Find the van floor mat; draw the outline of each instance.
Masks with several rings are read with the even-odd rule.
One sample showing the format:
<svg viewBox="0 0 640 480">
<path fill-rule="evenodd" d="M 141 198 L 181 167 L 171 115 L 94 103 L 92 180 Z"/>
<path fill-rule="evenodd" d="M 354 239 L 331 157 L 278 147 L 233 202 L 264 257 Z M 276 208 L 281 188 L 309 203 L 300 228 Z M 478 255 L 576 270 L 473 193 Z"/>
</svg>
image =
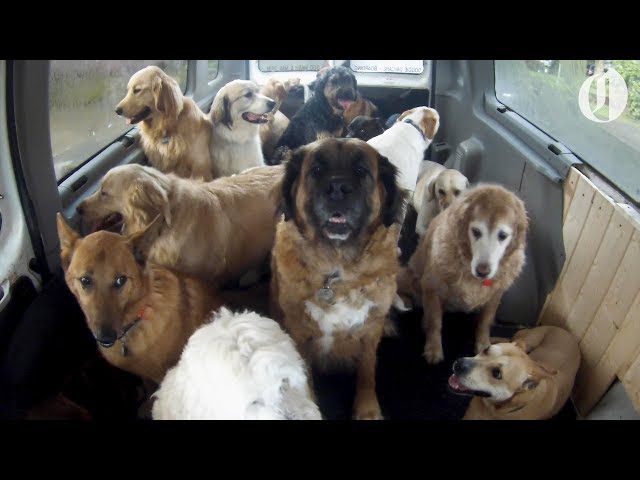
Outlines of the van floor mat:
<svg viewBox="0 0 640 480">
<path fill-rule="evenodd" d="M 379 345 L 376 378 L 376 389 L 383 416 L 387 420 L 458 420 L 462 418 L 472 397 L 454 394 L 448 390 L 448 378 L 452 373 L 452 364 L 460 356 L 474 356 L 475 316 L 461 313 L 445 314 L 442 331 L 445 360 L 437 365 L 428 365 L 423 356 L 425 335 L 422 331 L 421 324 L 422 310 L 417 310 L 399 315 L 395 322 L 399 334 L 395 337 L 384 337 Z M 355 392 L 355 373 L 337 372 L 321 372 L 314 370 L 313 376 L 318 405 L 325 420 L 350 420 L 352 412 L 352 404 Z M 563 409 L 553 420 L 576 420 L 575 412 L 569 400 Z"/>
</svg>

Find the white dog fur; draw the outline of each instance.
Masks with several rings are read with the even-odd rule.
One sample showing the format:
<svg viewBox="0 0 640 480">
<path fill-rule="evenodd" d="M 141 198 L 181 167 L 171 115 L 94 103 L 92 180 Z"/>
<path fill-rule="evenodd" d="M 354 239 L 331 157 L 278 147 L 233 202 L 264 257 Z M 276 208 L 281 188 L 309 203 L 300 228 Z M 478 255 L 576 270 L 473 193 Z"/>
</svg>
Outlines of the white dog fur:
<svg viewBox="0 0 640 480">
<path fill-rule="evenodd" d="M 420 164 L 423 160 L 425 151 L 429 146 L 438 130 L 440 120 L 437 111 L 428 107 L 418 107 L 402 113 L 395 123 L 383 133 L 370 139 L 367 143 L 377 149 L 379 153 L 388 158 L 399 170 L 398 183 L 400 187 L 411 192 L 415 190 Z"/>
<path fill-rule="evenodd" d="M 153 396 L 155 400 L 152 409 L 153 420 L 230 419 L 240 420 L 275 419 L 321 419 L 320 411 L 314 402 L 308 381 L 306 367 L 292 340 L 275 321 L 252 312 L 234 313 L 223 307 L 211 316 L 210 322 L 199 328 L 190 338 L 177 365 L 168 372 L 159 389 Z"/>
<path fill-rule="evenodd" d="M 462 193 L 469 187 L 469 182 L 466 176 L 454 169 L 449 169 L 438 163 L 430 161 L 423 161 L 420 165 L 416 187 L 411 202 L 417 213 L 416 231 L 420 237 L 426 232 L 431 221 L 436 215 L 446 208 Z"/>
<path fill-rule="evenodd" d="M 260 94 L 258 85 L 251 81 L 245 80 L 234 80 L 222 87 L 214 98 L 209 115 L 213 124 L 213 132 L 210 145 L 211 154 L 216 176 L 228 176 L 239 173 L 249 168 L 264 165 L 264 161 L 260 136 L 260 125 L 268 121 L 267 114 L 276 106 L 276 102 L 270 98 Z"/>
</svg>

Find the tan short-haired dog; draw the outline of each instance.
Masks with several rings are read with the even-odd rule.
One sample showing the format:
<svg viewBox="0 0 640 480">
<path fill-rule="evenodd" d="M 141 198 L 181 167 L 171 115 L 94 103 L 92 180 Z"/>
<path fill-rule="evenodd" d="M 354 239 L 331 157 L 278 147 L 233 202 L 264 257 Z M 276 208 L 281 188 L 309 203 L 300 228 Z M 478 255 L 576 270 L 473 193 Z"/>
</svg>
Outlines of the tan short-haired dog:
<svg viewBox="0 0 640 480">
<path fill-rule="evenodd" d="M 116 107 L 116 114 L 126 117 L 126 123 L 132 125 L 140 123 L 141 141 L 145 153 L 151 165 L 165 173 L 172 173 L 185 178 L 198 178 L 207 181 L 212 179 L 212 161 L 209 147 L 212 133 L 212 123 L 191 98 L 184 96 L 177 81 L 155 66 L 149 66 L 135 73 L 128 82 L 126 95 Z"/>
<path fill-rule="evenodd" d="M 543 326 L 535 328 L 520 330 L 513 338 L 511 343 L 500 343 L 492 345 L 476 356 L 460 358 L 453 365 L 454 374 L 449 378 L 449 387 L 455 393 L 474 396 L 463 419 L 474 420 L 542 420 L 551 418 L 563 408 L 572 390 L 581 359 L 578 343 L 573 334 L 554 326 Z"/>
</svg>

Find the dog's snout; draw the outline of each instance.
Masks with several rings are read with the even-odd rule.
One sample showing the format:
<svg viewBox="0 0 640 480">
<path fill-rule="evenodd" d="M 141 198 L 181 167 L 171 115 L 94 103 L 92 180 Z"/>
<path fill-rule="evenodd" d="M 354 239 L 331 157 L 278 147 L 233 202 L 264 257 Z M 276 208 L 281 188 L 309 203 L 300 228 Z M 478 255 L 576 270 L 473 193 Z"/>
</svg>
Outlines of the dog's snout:
<svg viewBox="0 0 640 480">
<path fill-rule="evenodd" d="M 355 90 L 352 88 L 340 88 L 337 93 L 337 97 L 342 99 L 347 100 L 355 101 L 356 97 Z"/>
<path fill-rule="evenodd" d="M 473 360 L 468 358 L 460 358 L 454 362 L 453 366 L 453 370 L 456 375 L 461 375 L 466 373 L 472 369 L 473 365 Z"/>
<path fill-rule="evenodd" d="M 273 109 L 276 104 L 276 102 L 272 100 L 268 100 L 270 101 L 267 101 L 267 106 L 270 110 Z"/>
<path fill-rule="evenodd" d="M 353 192 L 353 188 L 351 184 L 347 181 L 343 179 L 335 179 L 330 181 L 328 187 L 327 192 L 330 198 L 337 200 L 341 199 L 345 196 Z"/>
<path fill-rule="evenodd" d="M 490 267 L 488 263 L 479 263 L 476 267 L 476 273 L 478 277 L 483 278 L 487 277 L 489 275 L 490 271 Z"/>
<path fill-rule="evenodd" d="M 100 345 L 106 348 L 112 347 L 117 338 L 117 333 L 113 328 L 109 327 L 103 327 L 99 329 L 96 335 L 96 339 Z"/>
<path fill-rule="evenodd" d="M 115 113 L 120 116 L 121 114 L 122 116 L 123 111 L 122 107 L 118 107 L 115 109 Z"/>
</svg>

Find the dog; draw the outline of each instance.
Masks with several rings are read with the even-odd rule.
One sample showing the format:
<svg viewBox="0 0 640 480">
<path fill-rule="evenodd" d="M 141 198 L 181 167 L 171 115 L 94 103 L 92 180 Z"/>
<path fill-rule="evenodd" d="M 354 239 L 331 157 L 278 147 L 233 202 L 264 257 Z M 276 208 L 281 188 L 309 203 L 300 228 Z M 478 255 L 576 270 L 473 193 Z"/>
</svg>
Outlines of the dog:
<svg viewBox="0 0 640 480">
<path fill-rule="evenodd" d="M 315 81 L 315 93 L 291 119 L 289 125 L 276 145 L 276 149 L 270 163 L 277 164 L 288 158 L 290 151 L 298 147 L 314 142 L 320 138 L 329 137 L 342 137 L 344 130 L 344 124 L 343 113 L 356 101 L 357 89 L 357 82 L 355 77 L 348 68 L 340 66 L 325 69 Z"/>
<path fill-rule="evenodd" d="M 345 125 L 349 125 L 355 118 L 359 116 L 376 117 L 380 114 L 375 104 L 361 95 L 358 91 L 356 97 L 356 101 L 349 106 L 345 111 L 343 117 Z"/>
<path fill-rule="evenodd" d="M 343 367 L 357 369 L 357 382 L 353 413 L 354 419 L 381 419 L 382 415 L 375 391 L 376 352 L 388 313 L 396 293 L 396 275 L 399 269 L 397 246 L 400 228 L 399 215 L 404 199 L 396 181 L 396 168 L 384 157 L 362 140 L 327 138 L 296 149 L 287 164 L 282 189 L 284 219 L 277 226 L 275 243 L 272 252 L 272 273 L 271 284 L 272 316 L 281 321 L 309 365 L 321 368 Z"/>
<path fill-rule="evenodd" d="M 177 365 L 168 372 L 159 388 L 153 395 L 152 419 L 159 420 L 321 420 L 321 414 L 313 399 L 307 378 L 306 367 L 292 340 L 275 321 L 252 312 L 234 313 L 224 307 L 211 316 L 210 320 L 196 331 L 189 340 Z"/>
<path fill-rule="evenodd" d="M 441 337 L 441 329 L 443 309 L 457 311 L 481 311 L 476 333 L 475 349 L 477 354 L 489 345 L 490 329 L 503 294 L 518 276 L 524 266 L 526 242 L 529 222 L 524 204 L 514 193 L 499 185 L 481 184 L 467 190 L 446 209 L 433 219 L 426 233 L 421 239 L 405 270 L 401 273 L 406 275 L 414 296 L 423 306 L 423 325 L 426 331 L 425 356 L 428 363 L 434 364 L 444 360 Z"/>
<path fill-rule="evenodd" d="M 278 187 L 283 177 L 284 167 L 259 167 L 237 175 L 219 178 L 209 182 L 201 182 L 163 174 L 154 169 L 135 164 L 114 167 L 105 176 L 98 190 L 79 204 L 77 209 L 85 221 L 93 225 L 91 231 L 105 229 L 119 220 L 123 222 L 120 231 L 124 234 L 132 234 L 144 229 L 158 214 L 162 214 L 161 226 L 158 236 L 150 246 L 149 257 L 153 262 L 197 277 L 216 286 L 224 287 L 232 284 L 249 271 L 260 270 L 264 264 L 268 267 L 268 257 L 273 243 L 278 205 Z"/>
<path fill-rule="evenodd" d="M 428 107 L 418 107 L 403 112 L 394 124 L 383 133 L 370 139 L 368 143 L 378 150 L 382 155 L 387 157 L 398 169 L 400 175 L 399 180 L 399 186 L 412 194 L 415 189 L 420 165 L 423 160 L 425 151 L 431 143 L 439 128 L 440 119 L 437 111 Z"/>
<path fill-rule="evenodd" d="M 191 98 L 183 95 L 178 83 L 161 69 L 155 66 L 149 66 L 135 73 L 128 82 L 126 95 L 117 105 L 115 114 L 126 117 L 126 123 L 132 125 L 140 123 L 140 136 L 142 147 L 150 164 L 164 173 L 173 173 L 184 178 L 197 178 L 207 181 L 213 179 L 212 162 L 209 146 L 212 134 L 212 123 Z"/>
<path fill-rule="evenodd" d="M 287 98 L 289 90 L 300 83 L 300 78 L 292 78 L 283 82 L 275 78 L 270 78 L 261 89 L 260 93 L 267 97 L 272 98 L 276 101 L 276 105 L 271 112 L 267 114 L 268 122 L 260 125 L 260 136 L 264 158 L 270 158 L 273 154 L 276 145 L 289 123 L 289 118 L 280 111 L 281 106 Z"/>
<path fill-rule="evenodd" d="M 98 231 L 83 238 L 66 223 L 60 212 L 57 219 L 61 261 L 67 285 L 76 298 L 86 318 L 87 324 L 98 344 L 99 350 L 108 362 L 119 368 L 159 384 L 169 368 L 176 364 L 189 337 L 204 321 L 209 311 L 223 305 L 220 299 L 206 283 L 139 258 L 145 254 L 159 224 L 159 216 L 146 228 L 128 236 L 106 231 Z"/>
<path fill-rule="evenodd" d="M 221 88 L 215 96 L 210 111 L 210 118 L 213 124 L 213 131 L 210 148 L 214 166 L 217 176 L 230 176 L 252 167 L 265 165 L 260 137 L 260 126 L 269 122 L 268 115 L 277 104 L 274 100 L 259 93 L 259 86 L 250 80 L 233 80 Z"/>
<path fill-rule="evenodd" d="M 385 130 L 379 118 L 361 115 L 355 117 L 348 125 L 346 134 L 346 138 L 358 138 L 365 141 L 382 134 Z"/>
<path fill-rule="evenodd" d="M 429 224 L 434 217 L 446 208 L 462 193 L 469 187 L 469 182 L 466 176 L 454 169 L 449 169 L 438 163 L 426 160 L 421 162 L 415 190 L 411 202 L 418 215 L 416 223 L 416 232 L 420 237 L 426 233 Z"/>
<path fill-rule="evenodd" d="M 581 360 L 581 355 L 578 343 L 574 336 L 565 330 L 554 326 L 542 326 L 518 331 L 510 343 L 493 344 L 474 357 L 459 358 L 453 365 L 453 374 L 449 379 L 449 389 L 455 393 L 474 396 L 463 418 L 467 420 L 546 420 L 557 414 L 564 406 L 570 395 Z"/>
</svg>

